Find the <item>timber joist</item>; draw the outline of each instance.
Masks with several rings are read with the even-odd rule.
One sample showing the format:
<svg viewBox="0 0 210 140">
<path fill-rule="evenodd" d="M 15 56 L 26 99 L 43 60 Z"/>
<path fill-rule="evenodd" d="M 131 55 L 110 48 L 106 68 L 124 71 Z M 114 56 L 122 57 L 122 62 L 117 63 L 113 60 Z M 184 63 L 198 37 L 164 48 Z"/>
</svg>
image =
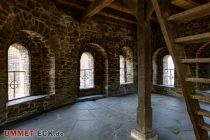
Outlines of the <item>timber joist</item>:
<svg viewBox="0 0 210 140">
<path fill-rule="evenodd" d="M 86 20 L 94 16 L 95 15 L 97 15 L 96 18 L 99 16 L 108 19 L 108 20 L 111 19 L 110 21 L 114 20 L 119 22 L 132 25 L 136 25 L 137 23 L 137 21 L 134 13 L 126 7 L 122 6 L 113 0 L 99 0 L 95 1 L 89 0 L 82 1 L 72 0 L 56 0 L 57 3 L 62 6 L 69 7 L 68 10 L 71 10 L 71 8 L 74 8 L 79 10 L 81 14 L 80 16 L 82 17 L 77 17 L 81 20 Z M 111 8 L 109 9 L 116 11 L 113 13 L 108 10 L 103 10 L 107 8 Z"/>
</svg>

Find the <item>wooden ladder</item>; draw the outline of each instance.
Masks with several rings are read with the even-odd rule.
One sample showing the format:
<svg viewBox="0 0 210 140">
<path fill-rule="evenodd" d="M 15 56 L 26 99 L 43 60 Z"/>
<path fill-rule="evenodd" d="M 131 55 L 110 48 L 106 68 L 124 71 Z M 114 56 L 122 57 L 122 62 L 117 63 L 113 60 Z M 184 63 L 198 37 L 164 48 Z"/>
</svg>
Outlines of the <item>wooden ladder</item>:
<svg viewBox="0 0 210 140">
<path fill-rule="evenodd" d="M 156 13 L 163 35 L 168 49 L 173 59 L 176 69 L 177 75 L 180 81 L 181 86 L 189 115 L 192 123 L 197 140 L 209 140 L 208 133 L 210 130 L 210 125 L 204 121 L 204 117 L 210 117 L 210 112 L 206 110 L 200 108 L 199 102 L 202 101 L 210 103 L 210 96 L 201 95 L 195 92 L 195 83 L 210 83 L 210 79 L 201 78 L 193 77 L 191 71 L 189 64 L 195 63 L 210 63 L 210 58 L 203 58 L 187 59 L 186 53 L 184 48 L 186 44 L 201 43 L 210 41 L 210 33 L 205 33 L 194 35 L 183 37 L 178 37 L 177 29 L 179 24 L 184 22 L 188 22 L 198 18 L 210 15 L 210 2 L 208 3 L 185 11 L 174 15 L 170 15 L 170 10 L 169 10 L 172 5 L 170 4 L 170 0 L 151 0 Z"/>
</svg>

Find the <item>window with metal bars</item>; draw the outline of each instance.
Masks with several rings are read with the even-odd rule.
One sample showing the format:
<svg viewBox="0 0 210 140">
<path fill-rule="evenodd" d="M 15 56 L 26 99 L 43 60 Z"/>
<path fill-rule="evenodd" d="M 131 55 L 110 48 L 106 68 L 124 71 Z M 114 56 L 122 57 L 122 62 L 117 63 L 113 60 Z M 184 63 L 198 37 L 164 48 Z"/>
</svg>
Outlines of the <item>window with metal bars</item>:
<svg viewBox="0 0 210 140">
<path fill-rule="evenodd" d="M 170 55 L 166 55 L 165 57 L 164 55 L 163 62 L 163 84 L 169 86 L 174 86 L 174 72 L 175 74 L 174 68 L 174 64 L 171 56 Z"/>
<path fill-rule="evenodd" d="M 122 55 L 120 55 L 120 84 L 133 83 L 133 64 L 132 59 L 126 58 Z"/>
<path fill-rule="evenodd" d="M 14 44 L 10 46 L 8 50 L 8 100 L 11 100 L 24 97 L 29 96 L 30 88 L 30 62 L 29 53 L 27 49 L 21 45 L 19 44 Z"/>
<path fill-rule="evenodd" d="M 94 88 L 94 61 L 93 57 L 90 53 L 86 52 L 85 52 L 81 55 L 80 64 L 80 89 L 85 89 Z"/>
</svg>

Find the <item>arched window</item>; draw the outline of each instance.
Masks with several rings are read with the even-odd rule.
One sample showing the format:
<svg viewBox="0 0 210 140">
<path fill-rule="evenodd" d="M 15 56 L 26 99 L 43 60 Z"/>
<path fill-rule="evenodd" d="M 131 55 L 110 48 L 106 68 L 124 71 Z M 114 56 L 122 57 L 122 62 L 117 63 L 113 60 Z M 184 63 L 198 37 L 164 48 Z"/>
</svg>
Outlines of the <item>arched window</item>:
<svg viewBox="0 0 210 140">
<path fill-rule="evenodd" d="M 170 55 L 166 55 L 165 57 L 164 55 L 163 62 L 163 84 L 166 85 L 170 86 L 174 86 L 174 64 L 171 56 Z"/>
<path fill-rule="evenodd" d="M 125 60 L 124 56 L 120 55 L 120 84 L 124 84 L 126 80 L 124 79 L 126 79 L 125 76 L 126 78 L 125 73 Z"/>
<path fill-rule="evenodd" d="M 11 100 L 27 96 L 29 96 L 30 88 L 30 60 L 28 51 L 26 48 L 19 44 L 14 44 L 10 46 L 8 50 L 8 100 Z"/>
<path fill-rule="evenodd" d="M 132 53 L 130 49 L 126 49 L 125 52 L 126 56 L 125 57 L 122 55 L 120 55 L 120 84 L 134 83 L 133 82 L 134 78 L 133 77 L 133 57 Z"/>
<path fill-rule="evenodd" d="M 93 57 L 90 53 L 86 52 L 82 54 L 80 61 L 80 89 L 83 89 L 94 88 L 94 61 Z"/>
</svg>

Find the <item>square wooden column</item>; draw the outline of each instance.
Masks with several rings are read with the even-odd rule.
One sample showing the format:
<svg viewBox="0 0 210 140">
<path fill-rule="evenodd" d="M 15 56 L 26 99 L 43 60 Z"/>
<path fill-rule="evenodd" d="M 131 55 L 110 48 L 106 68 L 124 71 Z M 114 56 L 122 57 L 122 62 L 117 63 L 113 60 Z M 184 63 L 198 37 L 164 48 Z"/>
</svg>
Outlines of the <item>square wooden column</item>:
<svg viewBox="0 0 210 140">
<path fill-rule="evenodd" d="M 146 9 L 146 0 L 138 0 L 138 18 L 137 16 L 138 22 L 137 38 L 138 58 L 138 98 L 137 119 L 137 127 L 131 132 L 131 136 L 136 139 L 139 140 L 156 140 L 159 138 L 158 137 L 154 132 L 152 128 L 152 117 L 151 96 L 151 90 L 152 80 L 151 76 L 152 68 L 151 45 L 151 26 L 150 21 L 147 21 L 146 16 L 147 18 Z"/>
<path fill-rule="evenodd" d="M 2 48 L 0 50 L 0 55 L 1 53 L 0 58 L 0 125 L 3 125 L 5 123 L 6 119 L 6 105 L 8 97 L 8 84 L 7 86 L 8 82 L 7 77 L 8 77 L 7 68 L 7 53 L 5 48 L 1 46 Z"/>
</svg>

